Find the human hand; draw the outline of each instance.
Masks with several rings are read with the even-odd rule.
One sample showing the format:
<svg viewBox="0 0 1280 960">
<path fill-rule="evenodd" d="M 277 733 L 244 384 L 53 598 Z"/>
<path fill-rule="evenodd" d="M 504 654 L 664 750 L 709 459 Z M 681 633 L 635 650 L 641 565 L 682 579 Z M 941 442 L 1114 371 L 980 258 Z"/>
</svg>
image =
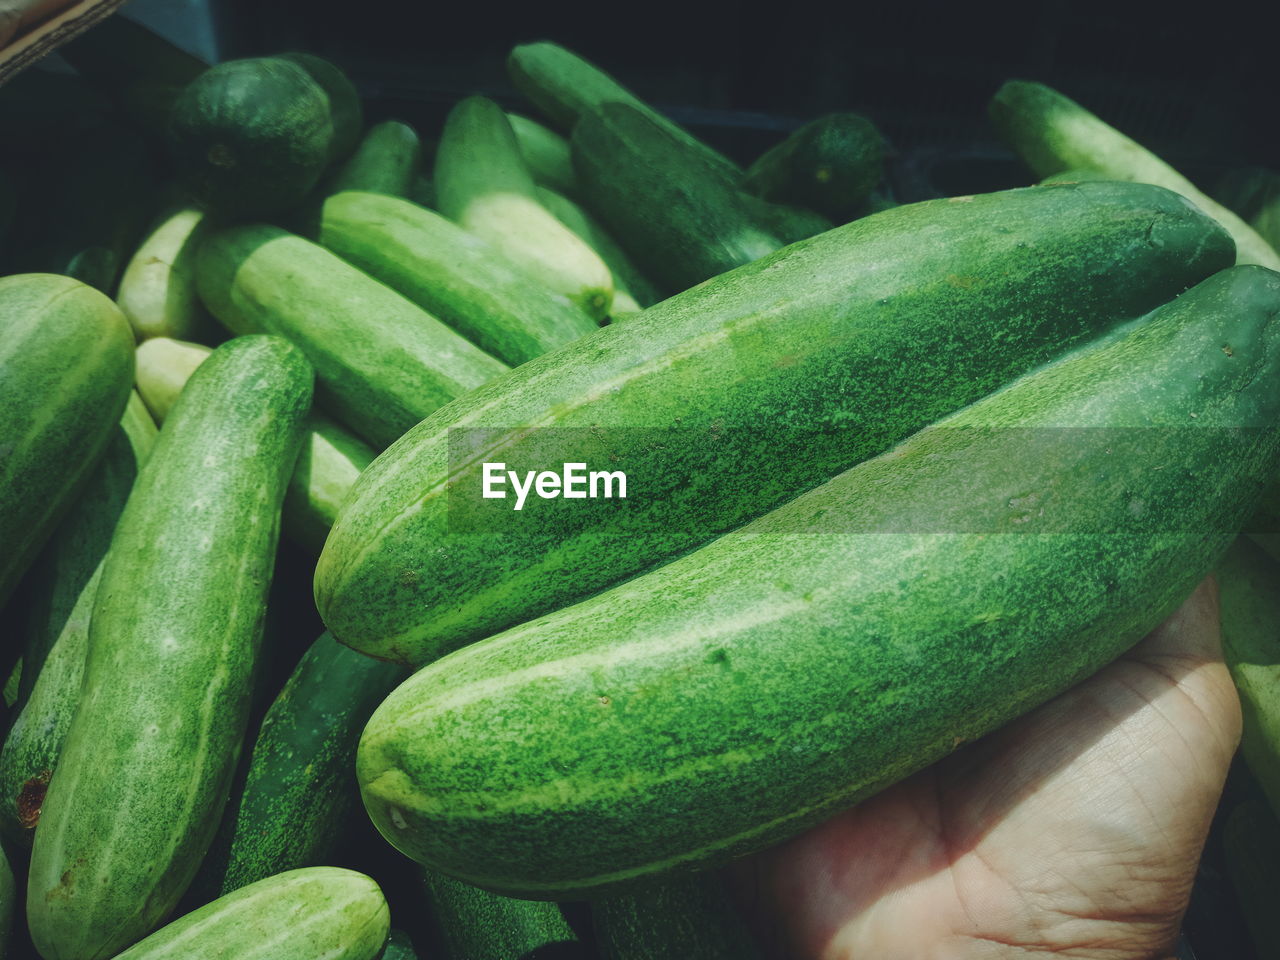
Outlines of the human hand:
<svg viewBox="0 0 1280 960">
<path fill-rule="evenodd" d="M 1221 654 L 1216 585 L 1207 579 L 1177 612 L 1124 657 L 1037 710 L 780 847 L 743 862 L 734 875 L 762 940 L 787 960 L 955 960 L 1048 957 L 1130 960 L 1170 957 L 1213 813 L 1240 735 L 1240 706 Z"/>
</svg>

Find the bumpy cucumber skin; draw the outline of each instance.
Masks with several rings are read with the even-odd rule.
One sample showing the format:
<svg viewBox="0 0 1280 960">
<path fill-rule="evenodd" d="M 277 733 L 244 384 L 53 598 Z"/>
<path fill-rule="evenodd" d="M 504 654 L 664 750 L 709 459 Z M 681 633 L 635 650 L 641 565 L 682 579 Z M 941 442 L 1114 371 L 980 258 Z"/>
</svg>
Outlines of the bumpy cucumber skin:
<svg viewBox="0 0 1280 960">
<path fill-rule="evenodd" d="M 704 161 L 649 118 L 625 104 L 608 103 L 582 117 L 572 132 L 573 159 L 585 199 L 643 269 L 666 293 L 676 293 L 740 265 L 759 259 L 785 244 L 760 213 L 759 200 L 740 191 L 738 183 Z"/>
<path fill-rule="evenodd" d="M 993 126 L 1040 178 L 1071 168 L 1087 168 L 1118 180 L 1153 183 L 1183 195 L 1218 222 L 1232 235 L 1237 247 L 1237 264 L 1256 264 L 1280 271 L 1280 255 L 1256 231 L 1235 214 L 1206 195 L 1167 163 L 1072 100 L 1042 84 L 1014 79 L 1001 86 L 988 107 Z"/>
<path fill-rule="evenodd" d="M 679 869 L 707 866 L 769 846 L 905 776 L 1051 697 L 1122 653 L 1179 604 L 1230 545 L 1280 458 L 1280 274 L 1239 266 L 1220 273 L 1142 320 L 1038 370 L 737 531 L 642 577 L 462 650 L 419 671 L 389 697 L 367 726 L 357 760 L 366 808 L 388 841 L 429 867 L 513 896 L 571 899 Z"/>
<path fill-rule="evenodd" d="M 375 656 L 417 664 L 587 595 L 746 522 L 1121 320 L 1141 315 L 1229 262 L 1233 254 L 1227 234 L 1176 194 L 1148 185 L 1100 183 L 1018 190 L 895 208 L 804 241 L 526 364 L 424 422 L 377 460 L 357 483 L 325 546 L 316 573 L 316 597 L 324 622 L 340 641 Z M 463 490 L 481 471 L 479 459 L 449 465 L 450 430 L 494 430 L 485 459 L 541 466 L 597 460 L 624 471 L 645 490 L 618 510 L 562 508 L 560 501 L 530 501 L 509 525 L 475 535 L 449 527 Z"/>
<path fill-rule="evenodd" d="M 543 950 L 563 960 L 590 960 L 592 954 L 579 939 L 563 915 L 558 904 L 504 897 L 431 871 L 423 871 L 423 884 L 447 957 L 453 960 L 503 960 L 540 956 Z"/>
<path fill-rule="evenodd" d="M 157 428 L 136 393 L 132 393 L 119 427 L 113 432 L 106 451 L 89 482 L 36 561 L 26 581 L 28 591 L 20 700 L 0 753 L 0 830 L 5 840 L 28 849 L 45 792 L 78 700 L 86 655 L 90 617 L 103 564 L 115 528 L 138 473 L 154 441 Z"/>
<path fill-rule="evenodd" d="M 403 199 L 356 192 L 333 195 L 325 202 L 319 235 L 321 243 L 446 323 L 493 356 L 514 367 L 595 330 L 597 324 L 567 298 L 548 289 L 489 244 L 433 211 Z"/>
<path fill-rule="evenodd" d="M 433 174 L 439 210 L 462 227 L 484 239 L 555 292 L 565 296 L 597 321 L 608 315 L 613 295 L 612 278 L 607 266 L 593 250 L 540 204 L 533 179 L 523 159 L 507 116 L 494 101 L 474 95 L 459 102 L 449 113 L 437 148 Z"/>
<path fill-rule="evenodd" d="M 354 871 L 331 867 L 313 867 L 281 873 L 231 893 L 174 921 L 119 955 L 118 960 L 281 960 L 374 960 L 386 940 L 389 928 L 389 911 L 381 891 L 372 879 Z"/>
<path fill-rule="evenodd" d="M 266 714 L 253 747 L 245 787 L 227 810 L 225 852 L 217 841 L 202 870 L 209 870 L 211 859 L 226 858 L 216 885 L 219 896 L 284 870 L 322 864 L 344 835 L 343 822 L 359 801 L 353 770 L 360 732 L 375 708 L 406 675 L 403 668 L 373 660 L 340 645 L 326 632 L 308 649 Z"/>
<path fill-rule="evenodd" d="M 598 900 L 591 904 L 593 924 L 602 960 L 667 960 L 678 957 L 694 960 L 759 960 L 762 955 L 718 874 L 714 872 L 704 872 L 643 886 L 631 892 Z"/>
<path fill-rule="evenodd" d="M 278 538 L 280 507 L 311 400 L 313 373 L 300 350 L 277 337 L 244 337 L 220 346 L 192 376 L 160 433 L 118 523 L 95 599 L 81 699 L 48 790 L 33 848 L 28 890 L 28 918 L 34 943 L 47 960 L 96 960 L 112 956 L 148 932 L 171 910 L 192 878 L 217 825 L 246 726 L 266 598 Z"/>
<path fill-rule="evenodd" d="M 69 277 L 47 274 L 21 274 L 0 279 L 0 452 L 0 543 L 5 544 L 0 559 L 0 606 L 37 553 L 102 455 L 127 402 L 133 377 L 133 335 L 125 318 L 105 295 Z"/>
<path fill-rule="evenodd" d="M 1261 786 L 1274 811 L 1280 816 L 1280 566 L 1264 549 L 1242 537 L 1223 558 L 1218 570 L 1223 648 L 1225 658 L 1239 692 L 1244 721 L 1241 749 L 1248 766 Z"/>
<path fill-rule="evenodd" d="M 412 181 L 422 162 L 420 138 L 412 126 L 398 120 L 386 120 L 371 127 L 359 144 L 355 152 L 333 176 L 327 185 L 327 193 L 357 190 L 403 197 L 408 196 Z"/>
<path fill-rule="evenodd" d="M 316 369 L 318 404 L 374 446 L 387 447 L 431 412 L 507 371 L 507 366 L 479 349 L 404 297 L 317 244 L 270 225 L 252 225 L 226 229 L 210 235 L 199 249 L 197 274 L 200 296 L 213 315 L 236 334 L 265 333 L 279 335 L 298 344 Z"/>
</svg>

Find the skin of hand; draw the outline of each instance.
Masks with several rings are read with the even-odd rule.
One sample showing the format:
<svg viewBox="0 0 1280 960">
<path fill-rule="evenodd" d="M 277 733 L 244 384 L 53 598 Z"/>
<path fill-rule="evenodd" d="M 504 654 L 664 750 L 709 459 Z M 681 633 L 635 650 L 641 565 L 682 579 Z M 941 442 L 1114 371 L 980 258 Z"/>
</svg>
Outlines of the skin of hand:
<svg viewBox="0 0 1280 960">
<path fill-rule="evenodd" d="M 731 877 L 747 914 L 770 955 L 793 960 L 1012 960 L 1070 957 L 1085 960 L 1147 960 L 1171 956 L 1200 855 L 1241 732 L 1240 702 L 1222 660 L 1216 584 L 1209 578 L 1170 618 L 1122 658 L 1047 704 L 793 840 L 738 864 Z"/>
</svg>

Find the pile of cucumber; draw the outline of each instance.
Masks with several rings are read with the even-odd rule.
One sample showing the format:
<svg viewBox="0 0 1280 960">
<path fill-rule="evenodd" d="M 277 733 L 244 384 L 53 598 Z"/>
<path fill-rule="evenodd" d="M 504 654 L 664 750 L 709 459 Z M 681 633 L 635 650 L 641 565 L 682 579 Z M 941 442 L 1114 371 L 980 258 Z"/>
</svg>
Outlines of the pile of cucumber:
<svg viewBox="0 0 1280 960">
<path fill-rule="evenodd" d="M 0 955 L 60 960 L 453 958 L 749 958 L 757 952 L 716 868 L 791 837 L 1043 703 L 1121 655 L 1219 569 L 1227 651 L 1246 709 L 1245 759 L 1262 787 L 1231 833 L 1276 834 L 1280 783 L 1280 258 L 1273 245 L 1275 175 L 1254 171 L 1218 188 L 1239 216 L 1081 106 L 1040 84 L 1010 81 L 992 99 L 992 120 L 1041 185 L 898 205 L 885 185 L 886 140 L 856 113 L 815 118 L 744 169 L 557 43 L 518 45 L 507 63 L 522 104 L 462 98 L 439 131 L 366 116 L 358 90 L 334 63 L 297 51 L 206 66 L 116 17 L 67 46 L 77 76 L 28 72 L 0 98 L 0 603 L 7 613 L 5 732 L 0 757 Z M 626 499 L 530 498 L 518 512 L 479 494 L 495 461 L 526 470 L 581 462 L 627 475 Z M 35 190 L 90 141 L 97 146 L 94 216 Z M 1256 887 L 1280 882 L 1280 867 L 1235 842 L 1242 895 L 1260 946 L 1280 939 Z"/>
</svg>

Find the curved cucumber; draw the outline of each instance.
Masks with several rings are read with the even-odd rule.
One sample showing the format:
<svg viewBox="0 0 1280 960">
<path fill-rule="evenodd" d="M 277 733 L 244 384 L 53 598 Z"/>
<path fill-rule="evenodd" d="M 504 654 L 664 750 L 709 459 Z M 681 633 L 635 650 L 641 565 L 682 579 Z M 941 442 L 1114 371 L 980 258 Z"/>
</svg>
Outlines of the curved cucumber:
<svg viewBox="0 0 1280 960">
<path fill-rule="evenodd" d="M 1181 603 L 1234 539 L 1280 459 L 1280 274 L 1239 266 L 1220 273 L 1129 327 L 1052 362 L 767 515 L 649 574 L 464 649 L 419 671 L 389 697 L 367 726 L 356 761 L 367 810 L 388 841 L 431 868 L 515 897 L 570 898 L 759 850 L 824 819 L 1043 702 L 1121 654 Z"/>
<path fill-rule="evenodd" d="M 6 840 L 29 848 L 47 787 L 78 700 L 87 649 L 90 617 L 103 564 L 115 529 L 138 472 L 154 442 L 156 426 L 135 392 L 102 458 L 87 485 L 42 552 L 26 581 L 28 595 L 19 703 L 0 752 L 0 831 Z"/>
<path fill-rule="evenodd" d="M 352 192 L 332 196 L 325 202 L 319 237 L 322 244 L 437 317 L 494 357 L 515 366 L 593 331 L 597 324 L 564 297 L 553 293 L 487 243 L 431 210 L 399 198 Z"/>
<path fill-rule="evenodd" d="M 1027 189 L 905 206 L 855 221 L 704 284 L 536 360 L 431 417 L 375 462 L 357 484 L 326 544 L 316 571 L 316 600 L 325 623 L 339 640 L 373 655 L 418 664 L 599 590 L 746 522 L 1124 319 L 1143 314 L 1230 261 L 1233 251 L 1224 231 L 1180 197 L 1149 185 L 1103 183 Z M 623 470 L 638 495 L 626 500 L 527 500 L 517 513 L 512 498 L 481 500 L 484 461 L 523 471 L 586 462 L 590 471 Z"/>
<path fill-rule="evenodd" d="M 592 954 L 576 935 L 556 903 L 515 899 L 498 895 L 429 871 L 423 871 L 423 883 L 446 955 L 451 960 L 504 960 L 551 955 L 562 960 L 590 960 Z"/>
<path fill-rule="evenodd" d="M 263 333 L 279 335 L 298 344 L 316 369 L 318 404 L 370 443 L 386 447 L 434 410 L 507 371 L 507 366 L 485 353 L 408 300 L 319 245 L 270 225 L 234 227 L 212 234 L 200 248 L 197 273 L 199 294 L 213 315 L 236 334 Z"/>
<path fill-rule="evenodd" d="M 46 274 L 26 274 L 0 278 L 0 451 L 0 544 L 0 606 L 6 599 L 102 455 L 127 403 L 133 376 L 133 336 L 126 319 L 104 294 L 69 277 Z"/>
<path fill-rule="evenodd" d="M 576 193 L 577 184 L 568 141 L 558 133 L 523 115 L 508 113 L 507 117 L 517 142 L 521 156 L 534 179 L 540 185 L 565 193 Z"/>
<path fill-rule="evenodd" d="M 286 492 L 282 515 L 283 531 L 293 540 L 318 555 L 337 514 L 338 509 L 357 478 L 376 456 L 376 451 L 344 428 L 322 414 L 312 411 L 307 418 L 302 446 Z M 201 345 L 157 337 L 140 344 L 137 351 L 137 389 L 158 423 L 163 422 L 190 375 L 212 351 Z"/>
<path fill-rule="evenodd" d="M 119 955 L 121 960 L 253 960 L 374 960 L 386 940 L 389 928 L 389 912 L 382 892 L 372 879 L 354 871 L 331 867 L 314 867 L 281 873 L 231 893 L 172 922 Z"/>
<path fill-rule="evenodd" d="M 233 799 L 224 822 L 224 833 L 201 869 L 203 874 L 213 868 L 220 876 L 207 878 L 219 896 L 281 871 L 324 863 L 340 842 L 346 817 L 358 806 L 358 791 L 354 776 L 354 760 L 360 733 L 373 710 L 406 675 L 402 667 L 377 661 L 342 646 L 325 633 L 308 649 L 266 714 L 254 744 L 244 790 Z"/>
<path fill-rule="evenodd" d="M 671 960 L 678 957 L 690 960 L 760 960 L 762 953 L 743 921 L 719 875 L 712 871 L 643 886 L 635 891 L 594 901 L 591 908 L 594 927 L 603 960 Z"/>
<path fill-rule="evenodd" d="M 245 730 L 266 598 L 277 543 L 280 507 L 311 399 L 313 372 L 298 348 L 276 337 L 244 337 L 220 346 L 192 376 L 164 426 L 121 515 L 99 583 L 91 619 L 89 651 L 81 697 L 46 797 L 33 848 L 27 900 L 31 936 L 43 956 L 63 960 L 109 958 L 148 932 L 172 909 L 194 874 L 216 827 Z"/>
<path fill-rule="evenodd" d="M 989 105 L 990 118 L 997 130 L 1040 178 L 1072 168 L 1087 168 L 1120 180 L 1150 183 L 1163 186 L 1184 196 L 1225 227 L 1237 244 L 1238 264 L 1258 264 L 1280 271 L 1280 254 L 1238 216 L 1206 195 L 1167 163 L 1072 100 L 1043 84 L 1017 80 L 1004 83 Z"/>
<path fill-rule="evenodd" d="M 196 252 L 205 232 L 203 211 L 196 207 L 182 205 L 163 212 L 126 267 L 115 299 L 140 340 L 160 336 L 183 340 L 204 339 L 215 331 L 216 327 L 200 302 L 195 284 L 195 264 Z"/>
<path fill-rule="evenodd" d="M 566 297 L 598 321 L 608 314 L 613 295 L 612 280 L 608 268 L 594 251 L 539 203 L 531 174 L 524 163 L 508 119 L 496 102 L 474 95 L 458 103 L 448 116 L 435 157 L 434 178 L 440 212 L 461 226 L 492 244 L 497 250 L 537 278 L 551 290 Z"/>
<path fill-rule="evenodd" d="M 326 192 L 330 194 L 348 190 L 356 190 L 407 197 L 414 177 L 421 165 L 422 160 L 420 139 L 413 127 L 399 120 L 386 120 L 371 127 L 360 142 L 355 152 L 337 171 L 326 186 Z"/>
</svg>

